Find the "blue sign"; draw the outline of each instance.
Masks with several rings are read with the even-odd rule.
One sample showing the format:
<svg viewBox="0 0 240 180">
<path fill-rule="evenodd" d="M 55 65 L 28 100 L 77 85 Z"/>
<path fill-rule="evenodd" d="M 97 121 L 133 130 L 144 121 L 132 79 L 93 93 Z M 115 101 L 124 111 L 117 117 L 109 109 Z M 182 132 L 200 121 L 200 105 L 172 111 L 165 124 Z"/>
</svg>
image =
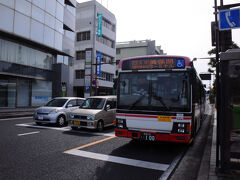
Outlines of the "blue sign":
<svg viewBox="0 0 240 180">
<path fill-rule="evenodd" d="M 97 32 L 97 36 L 102 36 L 102 14 L 98 14 L 98 21 Z"/>
<path fill-rule="evenodd" d="M 97 76 L 101 76 L 101 59 L 102 53 L 101 52 L 97 52 Z"/>
<path fill-rule="evenodd" d="M 90 87 L 89 86 L 85 86 L 86 91 L 89 91 L 90 89 Z"/>
<path fill-rule="evenodd" d="M 240 28 L 240 9 L 231 9 L 233 10 L 228 10 L 220 11 L 219 14 L 219 29 L 222 30 L 226 30 L 236 28 Z"/>
<path fill-rule="evenodd" d="M 185 67 L 185 63 L 184 59 L 176 59 L 176 67 L 179 68 L 184 68 Z"/>
</svg>

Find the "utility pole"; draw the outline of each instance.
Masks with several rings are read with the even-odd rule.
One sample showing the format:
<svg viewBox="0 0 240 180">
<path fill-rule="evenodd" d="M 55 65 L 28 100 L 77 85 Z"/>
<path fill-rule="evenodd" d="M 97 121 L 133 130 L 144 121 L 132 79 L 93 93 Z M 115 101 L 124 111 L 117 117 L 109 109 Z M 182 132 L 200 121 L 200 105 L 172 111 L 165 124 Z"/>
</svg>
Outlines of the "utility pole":
<svg viewBox="0 0 240 180">
<path fill-rule="evenodd" d="M 94 0 L 94 10 L 93 25 L 93 39 L 92 37 L 93 41 L 92 55 L 91 66 L 91 77 L 90 84 L 91 82 L 90 87 L 90 96 L 94 95 L 92 94 L 93 92 L 93 84 L 92 86 L 93 80 L 93 74 L 95 73 L 94 70 L 95 70 L 94 68 L 94 64 L 97 64 L 95 63 L 96 59 L 95 57 L 96 52 L 95 47 L 96 31 L 96 0 Z"/>
<path fill-rule="evenodd" d="M 216 48 L 216 87 L 217 93 L 216 100 L 217 118 L 217 129 L 216 131 L 217 135 L 216 140 L 217 144 L 216 149 L 216 167 L 220 166 L 219 165 L 219 138 L 220 120 L 220 95 L 219 72 L 219 29 L 217 15 L 218 15 L 217 6 L 217 0 L 214 0 L 214 5 L 215 12 L 214 10 L 215 18 L 215 22 L 216 28 L 215 28 Z M 221 4 L 223 4 L 223 0 L 221 0 Z"/>
</svg>

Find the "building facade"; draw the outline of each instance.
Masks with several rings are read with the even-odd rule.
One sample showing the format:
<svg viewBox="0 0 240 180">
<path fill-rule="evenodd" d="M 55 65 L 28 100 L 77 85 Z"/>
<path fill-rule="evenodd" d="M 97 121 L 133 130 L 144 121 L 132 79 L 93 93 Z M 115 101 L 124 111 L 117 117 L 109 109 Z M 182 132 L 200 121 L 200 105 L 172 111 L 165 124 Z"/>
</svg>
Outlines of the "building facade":
<svg viewBox="0 0 240 180">
<path fill-rule="evenodd" d="M 68 64 L 72 61 L 74 55 L 75 23 L 75 14 L 76 0 L 0 0 L 0 107 L 26 107 L 39 106 L 44 104 L 52 98 L 57 96 L 68 95 L 67 89 L 71 87 L 69 83 L 69 68 Z"/>
<path fill-rule="evenodd" d="M 165 54 L 161 48 L 161 46 L 156 46 L 155 44 L 155 40 L 139 40 L 137 41 L 131 41 L 121 42 L 117 42 L 116 47 L 116 77 L 118 73 L 118 72 L 117 68 L 120 60 L 125 58 L 132 57 L 140 56 L 153 55 L 161 55 Z"/>
<path fill-rule="evenodd" d="M 99 3 L 94 0 L 87 2 L 77 4 L 76 13 L 76 38 L 75 47 L 76 53 L 74 62 L 73 75 L 73 96 L 87 97 L 91 95 L 105 95 L 113 93 L 113 79 L 115 71 L 115 67 L 114 65 L 116 53 L 116 49 L 115 45 L 116 41 L 116 20 L 114 15 L 108 10 Z"/>
</svg>

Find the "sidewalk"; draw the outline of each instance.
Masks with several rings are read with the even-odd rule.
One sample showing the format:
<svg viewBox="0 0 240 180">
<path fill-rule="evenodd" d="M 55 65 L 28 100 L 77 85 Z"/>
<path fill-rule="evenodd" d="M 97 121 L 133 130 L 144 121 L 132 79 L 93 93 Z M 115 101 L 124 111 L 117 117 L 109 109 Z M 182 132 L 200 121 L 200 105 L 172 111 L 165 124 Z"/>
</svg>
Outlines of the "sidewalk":
<svg viewBox="0 0 240 180">
<path fill-rule="evenodd" d="M 200 131 L 196 137 L 194 144 L 190 146 L 188 150 L 173 173 L 169 179 L 174 180 L 182 180 L 180 179 L 189 180 L 196 180 L 194 179 L 201 180 L 240 180 L 240 173 L 239 176 L 235 174 L 235 177 L 227 175 L 221 174 L 217 174 L 215 170 L 216 170 L 216 127 L 216 112 L 214 108 L 212 114 L 212 115 L 205 119 L 203 123 Z"/>
<path fill-rule="evenodd" d="M 29 107 L 31 108 L 0 108 L 0 119 L 11 118 L 22 117 L 26 117 L 33 116 L 33 114 L 36 108 L 35 108 Z"/>
</svg>

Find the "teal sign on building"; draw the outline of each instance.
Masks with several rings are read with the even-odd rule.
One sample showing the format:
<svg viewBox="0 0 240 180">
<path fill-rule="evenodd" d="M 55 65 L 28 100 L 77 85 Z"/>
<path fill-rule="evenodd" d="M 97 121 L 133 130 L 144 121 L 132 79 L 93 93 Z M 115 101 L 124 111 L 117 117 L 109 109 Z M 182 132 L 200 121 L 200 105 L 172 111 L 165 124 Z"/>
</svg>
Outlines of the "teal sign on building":
<svg viewBox="0 0 240 180">
<path fill-rule="evenodd" d="M 97 36 L 102 36 L 102 14 L 98 14 L 98 21 L 97 32 Z"/>
</svg>

